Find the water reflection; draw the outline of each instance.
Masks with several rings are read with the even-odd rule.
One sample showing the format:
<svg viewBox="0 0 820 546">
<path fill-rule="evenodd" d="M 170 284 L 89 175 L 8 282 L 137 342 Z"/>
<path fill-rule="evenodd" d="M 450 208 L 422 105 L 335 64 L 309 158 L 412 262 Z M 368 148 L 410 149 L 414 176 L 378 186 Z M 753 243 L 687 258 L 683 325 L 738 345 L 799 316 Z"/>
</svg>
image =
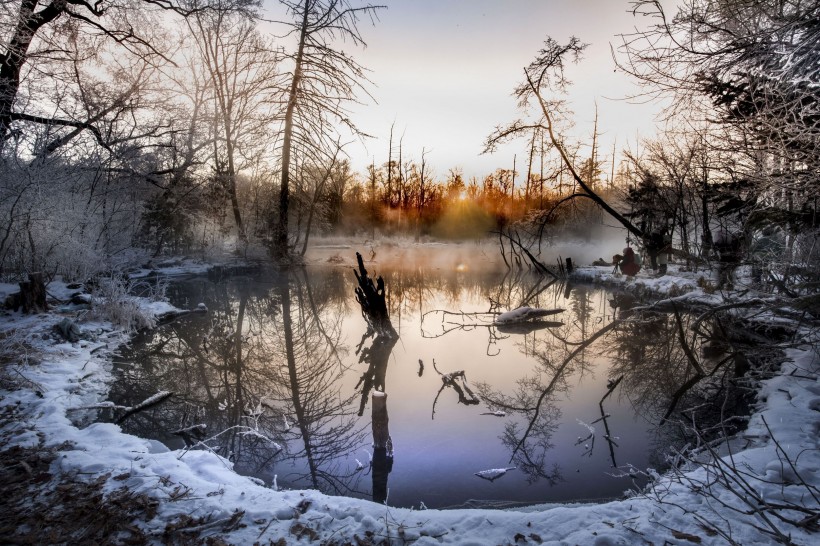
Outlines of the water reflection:
<svg viewBox="0 0 820 546">
<path fill-rule="evenodd" d="M 346 456 L 361 445 L 365 435 L 351 404 L 355 396 L 343 393 L 341 381 L 347 370 L 343 361 L 347 349 L 340 341 L 342 316 L 338 309 L 347 303 L 325 283 L 316 291 L 303 271 L 296 270 L 287 275 L 274 277 L 274 283 L 235 279 L 221 284 L 200 280 L 177 287 L 177 298 L 208 302 L 209 316 L 179 322 L 157 330 L 136 341 L 122 358 L 128 363 L 112 397 L 130 405 L 153 390 L 172 390 L 176 396 L 159 410 L 134 416 L 127 424 L 127 431 L 146 436 L 157 436 L 174 446 L 173 433 L 201 423 L 193 446 L 211 450 L 235 462 L 237 470 L 271 480 L 278 473 L 280 482 L 294 486 L 311 487 L 334 493 L 356 493 L 359 469 L 347 466 Z"/>
<path fill-rule="evenodd" d="M 699 373 L 691 360 L 694 353 L 705 377 L 726 357 L 725 349 L 708 358 L 701 353 L 702 336 L 691 332 L 691 325 L 713 334 L 721 328 L 668 309 L 647 311 L 644 303 L 587 286 L 560 285 L 544 279 L 487 272 L 383 271 L 385 306 L 391 322 L 389 331 L 365 320 L 353 292 L 356 280 L 349 269 L 300 269 L 253 278 L 233 278 L 219 282 L 197 279 L 174 284 L 170 295 L 174 304 L 187 307 L 206 302 L 209 315 L 190 317 L 144 335 L 125 351 L 111 400 L 130 406 L 163 389 L 176 395 L 152 409 L 132 415 L 123 425 L 131 433 L 157 438 L 179 449 L 210 449 L 233 461 L 237 470 L 281 487 L 314 487 L 328 493 L 353 495 L 401 506 L 447 507 L 475 499 L 538 502 L 617 496 L 632 485 L 628 470 L 654 464 L 651 446 L 666 448 L 672 426 L 656 427 L 678 393 L 674 415 L 693 407 L 709 393 L 702 388 L 683 389 Z M 547 321 L 499 327 L 493 323 L 498 313 L 520 306 L 566 310 Z M 482 470 L 517 467 L 492 482 L 475 478 Z M 712 376 L 716 378 L 732 366 L 722 366 Z"/>
</svg>

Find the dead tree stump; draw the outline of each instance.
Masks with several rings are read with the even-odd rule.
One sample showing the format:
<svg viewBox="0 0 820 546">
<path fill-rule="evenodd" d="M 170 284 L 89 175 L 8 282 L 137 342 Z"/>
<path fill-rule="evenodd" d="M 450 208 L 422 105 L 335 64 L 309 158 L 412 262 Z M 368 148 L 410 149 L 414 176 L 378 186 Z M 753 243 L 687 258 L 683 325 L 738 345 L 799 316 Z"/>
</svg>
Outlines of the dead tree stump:
<svg viewBox="0 0 820 546">
<path fill-rule="evenodd" d="M 29 281 L 19 282 L 20 290 L 20 296 L 19 303 L 22 308 L 24 314 L 46 312 L 48 308 L 46 300 L 46 290 L 42 272 L 29 273 Z"/>
<path fill-rule="evenodd" d="M 372 501 L 379 503 L 385 503 L 387 499 L 387 490 L 388 476 L 393 466 L 393 449 L 389 431 L 385 387 L 385 377 L 387 366 L 392 349 L 398 340 L 398 335 L 391 323 L 387 306 L 384 280 L 379 276 L 374 283 L 364 266 L 361 254 L 356 252 L 358 268 L 354 270 L 358 285 L 355 289 L 356 298 L 360 306 L 368 327 L 356 352 L 360 355 L 360 362 L 365 361 L 369 364 L 368 369 L 361 377 L 355 389 L 362 387 L 362 397 L 358 415 L 363 415 L 368 395 L 371 391 L 373 448 L 372 465 Z M 364 341 L 376 334 L 371 347 L 363 348 Z"/>
<path fill-rule="evenodd" d="M 364 266 L 361 254 L 357 252 L 358 269 L 353 269 L 359 286 L 355 288 L 356 298 L 362 309 L 362 313 L 369 325 L 380 335 L 397 336 L 390 320 L 385 297 L 385 287 L 383 278 L 379 276 L 374 283 L 373 279 L 369 277 L 367 271 Z"/>
<path fill-rule="evenodd" d="M 386 401 L 387 395 L 380 391 L 374 391 L 371 396 L 372 404 L 372 426 L 374 449 L 387 448 L 390 442 L 389 425 L 389 420 Z"/>
</svg>

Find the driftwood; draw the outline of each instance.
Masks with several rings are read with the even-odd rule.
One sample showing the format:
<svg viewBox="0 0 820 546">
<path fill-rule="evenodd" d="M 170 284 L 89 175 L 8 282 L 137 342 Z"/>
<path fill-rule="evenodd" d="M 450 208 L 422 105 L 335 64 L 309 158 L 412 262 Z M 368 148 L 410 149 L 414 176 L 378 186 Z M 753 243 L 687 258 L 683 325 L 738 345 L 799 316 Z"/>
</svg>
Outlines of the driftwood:
<svg viewBox="0 0 820 546">
<path fill-rule="evenodd" d="M 496 325 L 506 324 L 521 323 L 542 318 L 553 315 L 563 313 L 565 309 L 546 309 L 532 308 L 527 306 L 524 306 L 502 313 L 496 317 L 494 321 Z"/>
<path fill-rule="evenodd" d="M 169 432 L 172 434 L 181 437 L 184 441 L 187 447 L 191 447 L 204 440 L 206 437 L 207 424 L 197 424 Z"/>
<path fill-rule="evenodd" d="M 504 468 L 500 468 L 490 469 L 478 472 L 473 475 L 486 480 L 492 482 L 501 477 L 505 475 L 509 470 L 515 470 L 516 467 L 508 467 Z"/>
<path fill-rule="evenodd" d="M 117 419 L 116 424 L 120 424 L 133 415 L 157 405 L 171 397 L 174 393 L 170 391 L 160 391 L 137 405 L 127 409 L 124 414 Z"/>
<path fill-rule="evenodd" d="M 458 394 L 458 402 L 467 405 L 476 405 L 480 403 L 479 398 L 472 392 L 467 383 L 465 372 L 462 370 L 445 374 L 442 373 L 437 369 L 435 359 L 433 359 L 433 368 L 440 376 L 443 384 L 437 393 L 433 403 L 431 417 L 434 421 L 436 404 L 442 392 L 448 387 L 453 389 Z"/>
<path fill-rule="evenodd" d="M 204 314 L 208 312 L 208 308 L 201 304 L 199 306 L 193 309 L 185 310 L 174 310 L 158 315 L 156 321 L 157 326 L 166 325 L 182 317 L 193 314 Z"/>
</svg>

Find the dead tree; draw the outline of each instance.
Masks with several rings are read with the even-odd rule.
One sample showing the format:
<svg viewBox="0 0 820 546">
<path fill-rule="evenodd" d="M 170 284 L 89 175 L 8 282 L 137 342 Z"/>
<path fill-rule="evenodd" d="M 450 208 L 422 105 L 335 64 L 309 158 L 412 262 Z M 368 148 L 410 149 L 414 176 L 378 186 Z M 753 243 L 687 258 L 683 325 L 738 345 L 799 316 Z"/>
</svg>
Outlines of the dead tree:
<svg viewBox="0 0 820 546">
<path fill-rule="evenodd" d="M 364 266 L 361 254 L 357 252 L 358 270 L 354 270 L 358 285 L 355 290 L 357 301 L 361 307 L 363 316 L 368 324 L 380 337 L 382 335 L 393 338 L 398 336 L 390 321 L 385 298 L 385 287 L 383 278 L 379 276 L 374 283 L 373 279 L 369 277 L 367 271 Z"/>
<path fill-rule="evenodd" d="M 390 320 L 385 298 L 385 287 L 383 278 L 379 276 L 374 283 L 364 266 L 362 257 L 357 251 L 358 270 L 354 270 L 358 285 L 354 290 L 368 328 L 356 350 L 360 355 L 360 362 L 368 362 L 368 368 L 357 383 L 356 388 L 362 387 L 362 395 L 358 415 L 362 417 L 369 394 L 372 401 L 372 422 L 373 444 L 372 469 L 372 498 L 374 502 L 383 503 L 387 500 L 387 480 L 393 465 L 393 449 L 388 426 L 389 422 L 386 401 L 385 376 L 390 355 L 399 338 Z M 365 340 L 376 334 L 370 347 L 363 348 Z"/>
</svg>

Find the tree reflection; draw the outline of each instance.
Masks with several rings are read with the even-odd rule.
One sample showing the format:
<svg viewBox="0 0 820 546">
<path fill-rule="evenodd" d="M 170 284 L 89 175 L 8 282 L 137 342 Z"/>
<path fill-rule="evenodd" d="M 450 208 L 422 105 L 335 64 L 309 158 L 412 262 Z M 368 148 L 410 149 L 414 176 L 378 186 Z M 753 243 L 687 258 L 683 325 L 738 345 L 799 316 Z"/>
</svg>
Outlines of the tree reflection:
<svg viewBox="0 0 820 546">
<path fill-rule="evenodd" d="M 613 322 L 603 327 L 590 337 L 582 340 L 573 348 L 565 342 L 557 343 L 544 338 L 533 342 L 529 349 L 536 363 L 533 374 L 519 379 L 514 393 L 506 394 L 496 390 L 490 384 L 482 383 L 478 386 L 480 394 L 491 410 L 502 411 L 522 417 L 522 422 L 511 420 L 506 423 L 502 441 L 511 452 L 511 460 L 527 475 L 529 483 L 544 479 L 552 485 L 561 480 L 561 472 L 557 465 L 548 465 L 548 453 L 554 446 L 550 440 L 560 423 L 561 415 L 559 400 L 569 389 L 567 378 L 584 370 L 586 362 L 579 357 L 589 346 L 612 330 L 617 323 Z M 563 352 L 565 357 L 558 360 Z"/>
<path fill-rule="evenodd" d="M 668 446 L 730 436 L 742 428 L 754 390 L 750 388 L 752 379 L 745 374 L 765 361 L 765 353 L 745 328 L 716 309 L 709 309 L 699 315 L 679 309 L 674 300 L 666 300 L 647 306 L 633 307 L 634 301 L 616 301 L 619 315 L 630 318 L 621 322 L 612 341 L 614 363 L 610 372 L 611 376 L 623 375 L 623 390 L 639 414 L 656 425 L 658 449 L 655 455 L 667 452 Z M 657 461 L 662 467 L 666 461 Z"/>
<path fill-rule="evenodd" d="M 163 388 L 176 393 L 169 403 L 135 416 L 126 423 L 127 431 L 173 443 L 172 433 L 176 432 L 193 449 L 209 449 L 233 461 L 238 471 L 272 480 L 279 473 L 280 481 L 295 486 L 307 485 L 330 493 L 349 493 L 355 489 L 359 470 L 345 462 L 352 451 L 361 447 L 365 434 L 356 421 L 354 397 L 342 395 L 341 380 L 346 370 L 341 361 L 345 348 L 340 346 L 343 297 L 324 285 L 317 294 L 311 287 L 311 278 L 301 269 L 277 276 L 273 285 L 236 278 L 217 284 L 198 280 L 181 286 L 192 301 L 208 301 L 209 317 L 193 317 L 157 330 L 136 341 L 125 359 L 136 364 L 124 370 L 112 399 L 127 404 Z"/>
<path fill-rule="evenodd" d="M 364 434 L 353 413 L 353 397 L 341 395 L 340 380 L 344 370 L 337 365 L 336 353 L 340 331 L 340 313 L 328 324 L 323 324 L 323 316 L 314 307 L 306 304 L 307 293 L 302 277 L 303 271 L 293 271 L 291 283 L 282 278 L 276 287 L 282 306 L 281 328 L 275 328 L 269 333 L 279 340 L 274 346 L 284 350 L 285 372 L 276 383 L 275 399 L 295 415 L 295 426 L 288 431 L 289 438 L 298 437 L 299 448 L 289 452 L 292 458 L 303 460 L 307 463 L 307 473 L 295 476 L 301 479 L 307 479 L 312 487 L 328 492 L 349 493 L 355 490 L 350 480 L 356 476 L 357 470 L 343 469 L 343 462 L 347 455 L 359 447 L 364 439 Z M 297 305 L 294 313 L 292 306 L 293 299 Z M 291 448 L 296 442 L 288 442 Z"/>
</svg>

